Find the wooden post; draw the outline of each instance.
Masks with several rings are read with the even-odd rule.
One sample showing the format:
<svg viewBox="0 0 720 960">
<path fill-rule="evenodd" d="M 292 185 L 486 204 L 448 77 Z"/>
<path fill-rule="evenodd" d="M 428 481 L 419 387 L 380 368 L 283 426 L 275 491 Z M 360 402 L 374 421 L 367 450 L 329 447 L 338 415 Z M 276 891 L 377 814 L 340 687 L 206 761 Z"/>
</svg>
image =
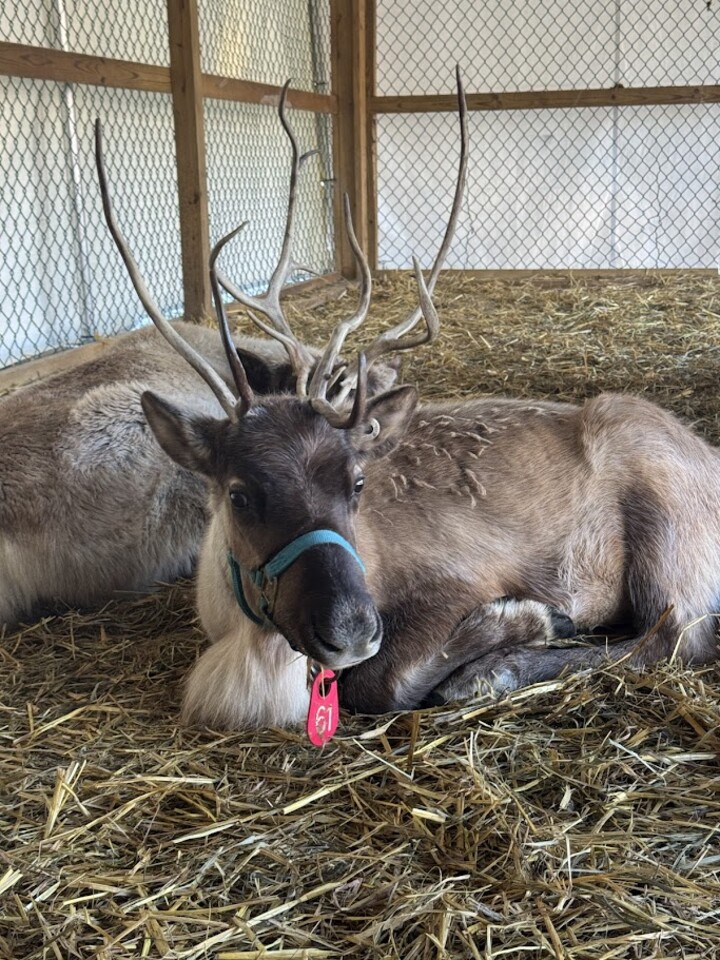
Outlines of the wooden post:
<svg viewBox="0 0 720 960">
<path fill-rule="evenodd" d="M 211 313 L 211 295 L 208 270 L 209 252 L 209 227 L 204 129 L 197 0 L 168 0 L 168 18 L 170 53 L 170 68 L 175 134 L 185 316 L 192 319 L 198 319 Z"/>
<path fill-rule="evenodd" d="M 365 170 L 367 197 L 367 249 L 371 269 L 375 270 L 378 266 L 377 203 L 376 125 L 378 117 L 370 110 L 370 101 L 376 94 L 376 0 L 366 0 L 366 21 L 365 28 L 366 46 L 364 124 L 366 132 L 365 151 Z"/>
<path fill-rule="evenodd" d="M 369 71 L 374 59 L 374 51 L 370 49 L 372 29 L 367 16 L 374 14 L 374 4 L 369 0 L 331 0 L 332 90 L 338 101 L 338 109 L 334 140 L 334 160 L 337 185 L 335 209 L 335 225 L 337 268 L 347 278 L 356 276 L 355 264 L 346 235 L 342 214 L 342 193 L 348 192 L 355 229 L 361 248 L 367 252 L 372 266 L 375 260 L 375 250 L 371 245 L 369 230 L 369 163 L 371 140 L 369 132 L 372 119 L 368 111 L 368 97 L 373 81 Z"/>
</svg>

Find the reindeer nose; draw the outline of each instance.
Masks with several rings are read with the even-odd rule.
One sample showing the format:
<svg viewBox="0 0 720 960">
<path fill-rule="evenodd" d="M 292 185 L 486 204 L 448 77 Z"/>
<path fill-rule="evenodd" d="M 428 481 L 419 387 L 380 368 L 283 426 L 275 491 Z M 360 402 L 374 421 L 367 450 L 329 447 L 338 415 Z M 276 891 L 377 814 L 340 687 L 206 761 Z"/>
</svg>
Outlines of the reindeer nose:
<svg viewBox="0 0 720 960">
<path fill-rule="evenodd" d="M 382 636 L 382 623 L 374 605 L 336 612 L 327 619 L 312 617 L 313 636 L 311 653 L 326 666 L 340 668 L 358 663 L 375 655 L 379 648 Z"/>
</svg>

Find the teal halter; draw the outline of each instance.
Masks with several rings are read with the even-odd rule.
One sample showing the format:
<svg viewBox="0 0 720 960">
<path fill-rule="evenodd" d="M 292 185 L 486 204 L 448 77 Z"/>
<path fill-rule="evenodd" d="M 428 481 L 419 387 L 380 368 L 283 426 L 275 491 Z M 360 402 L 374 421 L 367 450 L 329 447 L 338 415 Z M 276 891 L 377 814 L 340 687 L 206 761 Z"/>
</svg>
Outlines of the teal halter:
<svg viewBox="0 0 720 960">
<path fill-rule="evenodd" d="M 235 597 L 243 613 L 255 624 L 262 625 L 268 622 L 272 624 L 272 611 L 276 595 L 279 576 L 286 570 L 307 550 L 320 545 L 331 543 L 336 544 L 346 550 L 356 561 L 364 573 L 365 567 L 357 551 L 346 539 L 336 532 L 328 529 L 319 529 L 300 535 L 278 551 L 264 566 L 243 570 L 229 549 L 227 556 Z M 252 611 L 245 596 L 242 585 L 242 573 L 247 575 L 260 592 L 260 617 Z M 272 596 L 268 596 L 268 590 L 272 590 Z"/>
</svg>

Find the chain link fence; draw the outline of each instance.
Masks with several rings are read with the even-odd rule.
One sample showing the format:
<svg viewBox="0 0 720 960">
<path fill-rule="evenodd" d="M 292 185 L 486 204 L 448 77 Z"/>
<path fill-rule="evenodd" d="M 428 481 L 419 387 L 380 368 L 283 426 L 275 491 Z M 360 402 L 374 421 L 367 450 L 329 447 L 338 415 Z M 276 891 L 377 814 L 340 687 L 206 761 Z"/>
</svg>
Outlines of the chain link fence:
<svg viewBox="0 0 720 960">
<path fill-rule="evenodd" d="M 107 159 L 119 216 L 156 298 L 168 316 L 183 313 L 177 185 L 171 99 L 167 94 L 7 77 L 1 79 L 0 366 L 147 322 L 102 222 L 92 155 L 92 123 L 96 115 L 104 120 Z M 472 111 L 469 186 L 448 267 L 485 269 L 717 267 L 720 250 L 716 145 L 720 138 L 719 103 L 646 104 L 637 105 Z M 554 91 L 711 84 L 720 74 L 717 0 L 659 0 L 509 4 L 494 0 L 478 5 L 469 0 L 377 0 L 376 91 L 379 97 L 444 94 L 452 90 L 454 63 L 461 62 L 468 92 Z M 289 151 L 272 106 L 206 98 L 204 106 L 211 242 L 246 219 L 247 229 L 224 254 L 224 268 L 248 291 L 261 291 L 275 263 L 284 227 Z M 450 202 L 457 160 L 457 121 L 450 112 L 377 115 L 378 266 L 407 268 L 412 252 L 428 263 L 435 254 Z M 199 0 L 201 67 L 206 74 L 276 85 L 292 76 L 294 88 L 324 94 L 330 91 L 330 0 Z M 165 1 L 135 0 L 101 7 L 77 0 L 24 0 L 0 10 L 0 40 L 167 67 L 169 60 Z M 334 266 L 332 128 L 330 115 L 292 110 L 302 147 L 318 150 L 304 174 L 299 200 L 296 259 L 322 275 Z"/>
<path fill-rule="evenodd" d="M 447 266 L 458 268 L 491 269 L 607 268 L 717 268 L 720 255 L 717 146 L 720 136 L 720 103 L 654 104 L 472 112 L 470 171 L 464 210 Z M 720 74 L 720 5 L 706 0 L 669 4 L 661 0 L 616 0 L 606 5 L 587 1 L 511 4 L 496 0 L 477 4 L 469 0 L 419 0 L 411 5 L 389 0 L 377 0 L 377 92 L 379 96 L 442 94 L 452 91 L 454 63 L 461 63 L 468 92 L 510 92 L 714 84 Z M 378 266 L 388 269 L 409 267 L 413 252 L 430 263 L 449 209 L 457 161 L 457 120 L 443 113 L 380 115 L 377 120 Z"/>
<path fill-rule="evenodd" d="M 205 101 L 211 239 L 217 239 L 247 220 L 247 226 L 238 240 L 223 254 L 223 267 L 242 287 L 253 294 L 262 290 L 277 261 L 285 225 L 290 153 L 287 138 L 280 126 L 276 111 L 265 106 L 210 99 Z M 214 0 L 200 5 L 201 62 L 204 73 L 277 85 L 291 77 L 293 88 L 320 93 L 331 92 L 329 0 Z M 319 152 L 304 166 L 297 209 L 294 254 L 296 260 L 322 274 L 334 269 L 332 142 L 332 125 L 330 116 L 289 109 L 288 116 L 296 132 L 301 150 L 314 149 Z M 296 270 L 289 281 L 306 280 L 311 274 Z"/>
<path fill-rule="evenodd" d="M 1 221 L 0 256 L 0 367 L 148 323 L 103 222 L 93 156 L 93 121 L 98 116 L 103 120 L 106 160 L 119 220 L 155 298 L 169 317 L 183 314 L 178 198 L 172 104 L 169 94 L 0 76 L 1 115 L 0 144 Z M 250 220 L 246 233 L 224 254 L 224 269 L 242 286 L 255 293 L 266 284 L 279 252 L 287 198 L 290 155 L 273 107 L 207 99 L 204 103 L 211 243 L 244 220 Z M 202 0 L 199 9 L 203 71 L 279 85 L 290 75 L 296 88 L 326 92 L 330 86 L 329 0 Z M 70 0 L 21 0 L 16 9 L 0 11 L 0 40 L 163 66 L 170 63 L 165 0 L 141 0 L 97 6 Z M 328 116 L 290 110 L 303 149 L 318 149 L 303 176 L 299 199 L 297 259 L 320 274 L 333 270 L 331 122 Z M 299 270 L 291 280 L 309 276 Z"/>
</svg>

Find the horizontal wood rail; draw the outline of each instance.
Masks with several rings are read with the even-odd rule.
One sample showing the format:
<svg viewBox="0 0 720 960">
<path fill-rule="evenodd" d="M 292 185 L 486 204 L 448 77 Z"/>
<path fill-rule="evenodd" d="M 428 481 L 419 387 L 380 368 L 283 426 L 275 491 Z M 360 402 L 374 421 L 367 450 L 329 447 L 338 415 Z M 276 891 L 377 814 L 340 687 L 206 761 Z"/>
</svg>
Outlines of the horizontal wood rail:
<svg viewBox="0 0 720 960">
<path fill-rule="evenodd" d="M 62 51 L 52 48 L 28 46 L 0 41 L 0 75 L 130 89 L 169 94 L 172 90 L 170 71 L 168 67 Z M 276 105 L 282 87 L 203 73 L 201 79 L 202 96 L 206 97 L 248 103 Z M 290 88 L 288 95 L 288 105 L 296 109 L 322 113 L 337 113 L 337 97 Z"/>
<path fill-rule="evenodd" d="M 166 67 L 67 52 L 50 48 L 27 46 L 0 41 L 0 75 L 64 82 L 71 82 L 165 93 L 171 93 L 170 69 Z"/>
<path fill-rule="evenodd" d="M 208 74 L 202 74 L 202 92 L 204 97 L 209 98 L 229 100 L 238 102 L 276 105 L 282 88 L 272 85 Z M 289 88 L 287 102 L 289 107 L 320 113 L 336 114 L 338 110 L 337 97 L 333 95 L 300 90 Z"/>
<path fill-rule="evenodd" d="M 528 109 L 677 104 L 687 104 L 709 102 L 720 102 L 720 85 L 698 85 L 692 86 L 622 87 L 575 90 L 526 91 L 498 93 L 467 93 L 467 104 L 469 109 L 475 111 L 490 111 Z M 373 114 L 446 112 L 454 114 L 457 110 L 457 97 L 453 95 L 377 96 L 369 98 L 369 109 Z"/>
</svg>

